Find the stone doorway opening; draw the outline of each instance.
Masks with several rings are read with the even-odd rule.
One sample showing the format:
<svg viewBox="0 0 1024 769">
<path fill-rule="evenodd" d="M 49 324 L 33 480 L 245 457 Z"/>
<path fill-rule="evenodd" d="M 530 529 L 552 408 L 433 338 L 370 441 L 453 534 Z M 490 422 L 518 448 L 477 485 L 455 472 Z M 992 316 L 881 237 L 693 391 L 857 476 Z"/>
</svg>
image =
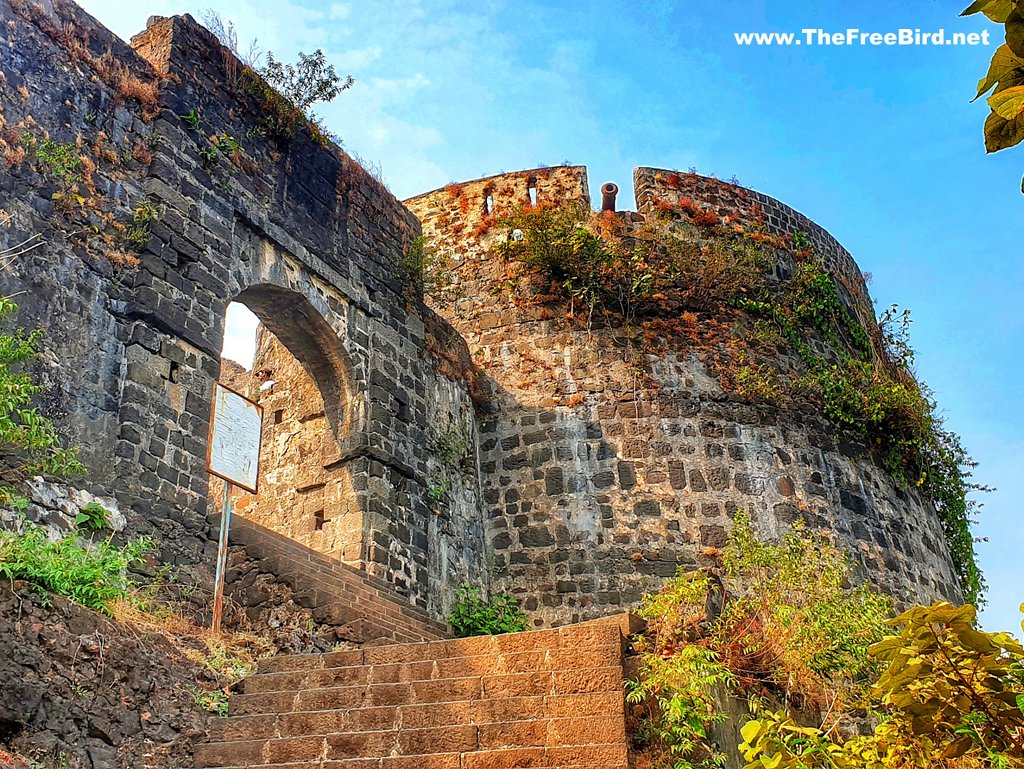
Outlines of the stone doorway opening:
<svg viewBox="0 0 1024 769">
<path fill-rule="evenodd" d="M 355 564 L 361 560 L 363 518 L 345 460 L 351 451 L 354 435 L 358 432 L 350 395 L 350 365 L 338 335 L 303 295 L 273 286 L 255 286 L 241 293 L 227 308 L 219 382 L 259 403 L 264 408 L 258 491 L 255 495 L 237 488 L 232 491 L 233 514 L 339 560 Z M 222 503 L 223 481 L 210 477 L 210 502 L 218 511 Z"/>
</svg>

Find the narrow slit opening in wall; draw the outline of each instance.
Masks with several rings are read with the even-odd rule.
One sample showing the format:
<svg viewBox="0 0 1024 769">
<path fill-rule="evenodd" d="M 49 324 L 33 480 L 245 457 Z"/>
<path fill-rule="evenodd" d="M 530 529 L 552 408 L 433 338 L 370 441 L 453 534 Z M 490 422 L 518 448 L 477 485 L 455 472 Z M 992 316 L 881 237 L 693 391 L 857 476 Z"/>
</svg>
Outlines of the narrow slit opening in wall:
<svg viewBox="0 0 1024 769">
<path fill-rule="evenodd" d="M 275 425 L 281 424 L 284 420 L 284 409 L 278 409 L 274 411 L 273 417 L 273 421 Z"/>
<path fill-rule="evenodd" d="M 487 193 L 484 200 L 485 212 L 488 215 L 492 214 L 494 208 L 493 197 L 491 193 Z"/>
<path fill-rule="evenodd" d="M 528 182 L 528 188 L 527 188 L 530 204 L 532 206 L 536 206 L 537 202 L 537 188 L 535 179 L 529 179 Z"/>
<path fill-rule="evenodd" d="M 323 529 L 325 522 L 325 512 L 322 508 L 314 513 L 314 530 L 319 531 Z"/>
</svg>

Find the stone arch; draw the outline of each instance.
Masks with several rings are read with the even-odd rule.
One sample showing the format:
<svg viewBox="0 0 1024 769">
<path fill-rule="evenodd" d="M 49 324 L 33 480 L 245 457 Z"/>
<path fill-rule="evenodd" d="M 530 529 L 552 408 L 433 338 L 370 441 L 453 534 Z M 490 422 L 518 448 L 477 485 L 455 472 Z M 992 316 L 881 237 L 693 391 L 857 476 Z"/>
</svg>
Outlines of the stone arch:
<svg viewBox="0 0 1024 769">
<path fill-rule="evenodd" d="M 303 294 L 274 284 L 261 283 L 250 286 L 239 293 L 234 300 L 247 306 L 260 320 L 264 327 L 276 336 L 314 381 L 324 401 L 325 415 L 339 446 L 352 447 L 354 434 L 359 429 L 358 399 L 353 397 L 357 388 L 351 359 L 339 335 Z"/>
<path fill-rule="evenodd" d="M 358 466 L 351 463 L 365 444 L 365 366 L 353 362 L 348 303 L 330 285 L 317 282 L 314 276 L 284 259 L 257 260 L 238 273 L 231 300 L 250 309 L 271 336 L 261 336 L 262 361 L 270 366 L 278 386 L 257 398 L 265 408 L 259 492 L 254 495 L 234 491 L 236 512 L 250 522 L 350 564 L 362 563 L 365 546 L 366 494 L 357 489 Z M 257 394 L 259 379 L 252 376 L 263 363 L 258 356 L 251 371 L 243 375 L 250 394 Z M 219 482 L 211 480 L 211 501 L 216 509 L 220 501 Z"/>
</svg>

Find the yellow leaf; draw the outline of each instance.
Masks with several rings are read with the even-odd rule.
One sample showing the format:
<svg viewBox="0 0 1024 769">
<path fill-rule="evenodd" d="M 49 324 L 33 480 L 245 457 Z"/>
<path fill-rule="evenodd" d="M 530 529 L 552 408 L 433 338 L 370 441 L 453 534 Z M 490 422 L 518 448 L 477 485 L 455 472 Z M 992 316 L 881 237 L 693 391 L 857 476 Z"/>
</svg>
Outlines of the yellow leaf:
<svg viewBox="0 0 1024 769">
<path fill-rule="evenodd" d="M 993 641 L 987 634 L 974 630 L 968 627 L 960 630 L 957 634 L 958 639 L 962 645 L 971 650 L 984 654 L 990 654 L 997 651 L 999 647 Z"/>
<path fill-rule="evenodd" d="M 1006 89 L 994 94 L 988 99 L 988 103 L 993 112 L 1008 121 L 1015 119 L 1024 112 L 1024 86 L 1017 86 Z"/>
<path fill-rule="evenodd" d="M 1014 146 L 1024 140 L 1024 120 L 1020 117 L 1013 120 L 1007 120 L 994 112 L 992 112 L 986 121 L 984 129 L 986 148 L 987 152 L 994 152 Z"/>
<path fill-rule="evenodd" d="M 751 744 L 760 734 L 762 730 L 762 726 L 761 722 L 757 720 L 753 720 L 744 725 L 741 729 L 740 733 L 744 741 Z"/>
<path fill-rule="evenodd" d="M 989 19 L 998 23 L 1004 23 L 1014 9 L 1013 0 L 977 0 L 961 13 L 961 16 L 971 15 L 980 12 L 985 14 Z"/>
<path fill-rule="evenodd" d="M 760 759 L 762 765 L 767 769 L 776 769 L 781 763 L 783 754 L 779 753 L 771 757 L 763 756 Z"/>
<path fill-rule="evenodd" d="M 1024 59 L 1013 53 L 1008 46 L 1004 44 L 997 49 L 992 58 L 988 72 L 985 78 L 979 81 L 976 99 L 989 90 L 996 84 L 1015 77 L 1014 74 L 1016 70 L 1021 70 L 1024 77 Z"/>
<path fill-rule="evenodd" d="M 972 739 L 969 735 L 964 735 L 950 743 L 943 750 L 941 756 L 945 759 L 953 759 L 964 755 L 974 744 Z"/>
</svg>

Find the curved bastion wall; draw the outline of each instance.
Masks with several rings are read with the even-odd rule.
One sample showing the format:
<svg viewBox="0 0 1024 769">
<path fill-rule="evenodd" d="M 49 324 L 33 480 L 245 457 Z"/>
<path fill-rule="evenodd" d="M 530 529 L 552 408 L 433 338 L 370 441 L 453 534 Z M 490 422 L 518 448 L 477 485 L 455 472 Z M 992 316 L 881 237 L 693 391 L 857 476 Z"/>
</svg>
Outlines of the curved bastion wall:
<svg viewBox="0 0 1024 769">
<path fill-rule="evenodd" d="M 904 603 L 960 595 L 935 506 L 915 491 L 900 488 L 863 443 L 836 430 L 820 413 L 782 409 L 751 400 L 726 387 L 694 344 L 631 352 L 622 329 L 566 319 L 565 307 L 509 301 L 507 265 L 492 251 L 502 214 L 536 203 L 591 203 L 585 167 L 555 167 L 511 173 L 453 185 L 404 201 L 420 220 L 427 240 L 450 259 L 458 298 L 437 310 L 465 337 L 476 363 L 494 383 L 495 413 L 481 418 L 479 447 L 486 538 L 492 565 L 492 588 L 517 594 L 538 623 L 561 624 L 611 613 L 630 606 L 680 568 L 704 566 L 725 542 L 734 515 L 745 510 L 761 535 L 773 536 L 798 520 L 827 533 L 851 551 L 860 572 Z M 848 252 L 822 228 L 771 197 L 715 179 L 643 167 L 634 172 L 637 211 L 614 214 L 633 225 L 670 206 L 714 211 L 724 223 L 755 226 L 769 237 L 803 233 L 835 278 L 844 302 L 867 328 L 876 323 L 862 275 Z M 698 323 L 721 323 L 703 315 Z"/>
</svg>

